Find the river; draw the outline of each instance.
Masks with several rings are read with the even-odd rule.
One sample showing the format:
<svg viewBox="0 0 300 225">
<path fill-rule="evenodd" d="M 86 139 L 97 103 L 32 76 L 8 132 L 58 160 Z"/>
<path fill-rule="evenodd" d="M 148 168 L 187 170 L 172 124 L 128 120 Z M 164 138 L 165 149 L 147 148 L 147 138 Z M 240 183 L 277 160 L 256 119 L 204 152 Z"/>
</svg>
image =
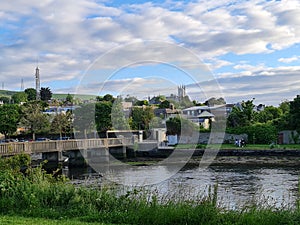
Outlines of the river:
<svg viewBox="0 0 300 225">
<path fill-rule="evenodd" d="M 173 175 L 170 173 L 170 169 L 163 166 L 150 167 L 144 166 L 138 166 L 129 171 L 120 171 L 114 174 L 114 179 L 108 178 L 115 182 L 119 179 L 126 179 L 126 183 L 130 182 L 134 183 L 138 180 L 142 180 L 151 174 L 158 178 L 165 177 L 170 177 L 153 185 L 148 185 L 143 188 L 157 194 L 161 198 L 200 199 L 208 195 L 210 189 L 217 184 L 217 205 L 225 209 L 242 209 L 247 206 L 255 204 L 266 207 L 269 206 L 279 208 L 291 208 L 295 207 L 298 190 L 300 167 L 294 164 L 278 165 L 275 163 L 265 165 L 252 163 L 253 164 L 237 164 L 231 163 L 229 164 L 222 164 L 212 165 L 205 169 L 199 169 L 199 166 L 192 164 L 185 167 Z M 91 168 L 81 168 L 71 169 L 65 168 L 65 172 L 71 179 L 73 183 L 81 184 L 83 183 L 87 184 L 96 183 L 100 186 L 106 177 L 94 172 Z M 300 161 L 295 156 L 292 161 Z M 273 160 L 271 156 L 269 160 Z M 130 189 L 134 187 L 126 187 Z"/>
</svg>

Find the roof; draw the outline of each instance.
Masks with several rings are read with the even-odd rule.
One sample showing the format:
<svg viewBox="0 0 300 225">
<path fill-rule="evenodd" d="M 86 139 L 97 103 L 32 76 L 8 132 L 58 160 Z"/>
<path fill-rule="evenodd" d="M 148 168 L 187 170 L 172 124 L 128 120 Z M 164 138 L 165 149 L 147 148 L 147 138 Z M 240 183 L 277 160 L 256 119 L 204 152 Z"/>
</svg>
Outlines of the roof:
<svg viewBox="0 0 300 225">
<path fill-rule="evenodd" d="M 199 115 L 196 117 L 201 118 L 210 118 L 215 116 L 213 114 L 206 111 L 204 111 Z"/>
<path fill-rule="evenodd" d="M 224 109 L 224 106 L 226 105 L 218 105 L 212 106 L 208 106 L 204 105 L 206 106 L 195 106 L 181 110 L 183 111 L 187 111 L 200 110 L 213 110 L 220 109 Z"/>
</svg>

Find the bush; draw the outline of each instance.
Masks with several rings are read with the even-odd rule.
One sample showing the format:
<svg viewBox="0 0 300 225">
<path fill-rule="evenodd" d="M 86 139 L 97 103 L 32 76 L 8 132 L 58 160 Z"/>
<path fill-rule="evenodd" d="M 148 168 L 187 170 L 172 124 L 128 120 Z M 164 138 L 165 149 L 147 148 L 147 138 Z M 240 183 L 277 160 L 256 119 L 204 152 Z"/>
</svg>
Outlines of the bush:
<svg viewBox="0 0 300 225">
<path fill-rule="evenodd" d="M 276 129 L 273 125 L 269 124 L 264 124 L 258 123 L 250 126 L 246 126 L 234 128 L 228 128 L 227 131 L 228 133 L 237 134 L 242 134 L 244 133 L 248 135 L 248 143 L 255 144 L 269 144 L 273 142 L 276 142 L 277 137 L 277 133 Z"/>
</svg>

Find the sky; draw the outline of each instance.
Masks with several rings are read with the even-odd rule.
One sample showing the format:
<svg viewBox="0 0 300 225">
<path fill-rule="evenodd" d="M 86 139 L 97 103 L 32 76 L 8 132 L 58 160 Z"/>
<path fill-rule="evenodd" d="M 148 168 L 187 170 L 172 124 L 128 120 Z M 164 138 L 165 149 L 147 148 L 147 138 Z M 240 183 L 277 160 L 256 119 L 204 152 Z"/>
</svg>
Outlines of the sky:
<svg viewBox="0 0 300 225">
<path fill-rule="evenodd" d="M 300 91 L 300 0 L 271 0 L 231 1 L 227 0 L 213 1 L 183 1 L 167 0 L 139 1 L 81 0 L 76 1 L 66 0 L 26 0 L 0 1 L 0 84 L 2 89 L 19 91 L 23 88 L 35 88 L 35 67 L 40 67 L 41 86 L 50 88 L 53 93 L 72 93 L 102 95 L 106 93 L 123 96 L 132 95 L 142 99 L 162 94 L 166 95 L 177 94 L 177 87 L 185 84 L 188 95 L 201 103 L 211 97 L 223 97 L 229 104 L 254 98 L 256 104 L 277 105 L 286 100 L 293 100 Z"/>
</svg>

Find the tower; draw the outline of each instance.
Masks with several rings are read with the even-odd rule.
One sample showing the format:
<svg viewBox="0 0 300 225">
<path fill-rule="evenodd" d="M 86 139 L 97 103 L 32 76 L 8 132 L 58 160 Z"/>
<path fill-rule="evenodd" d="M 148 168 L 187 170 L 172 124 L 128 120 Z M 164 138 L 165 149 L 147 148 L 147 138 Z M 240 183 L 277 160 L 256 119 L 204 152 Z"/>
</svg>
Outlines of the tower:
<svg viewBox="0 0 300 225">
<path fill-rule="evenodd" d="M 24 82 L 22 77 L 21 82 L 21 89 L 19 90 L 24 91 Z"/>
<path fill-rule="evenodd" d="M 35 79 L 36 83 L 36 100 L 40 100 L 40 80 L 39 69 L 40 68 L 36 67 Z"/>
<path fill-rule="evenodd" d="M 179 101 L 183 100 L 183 99 L 186 95 L 186 88 L 183 84 L 182 86 L 179 86 L 178 89 L 178 95 Z"/>
</svg>

